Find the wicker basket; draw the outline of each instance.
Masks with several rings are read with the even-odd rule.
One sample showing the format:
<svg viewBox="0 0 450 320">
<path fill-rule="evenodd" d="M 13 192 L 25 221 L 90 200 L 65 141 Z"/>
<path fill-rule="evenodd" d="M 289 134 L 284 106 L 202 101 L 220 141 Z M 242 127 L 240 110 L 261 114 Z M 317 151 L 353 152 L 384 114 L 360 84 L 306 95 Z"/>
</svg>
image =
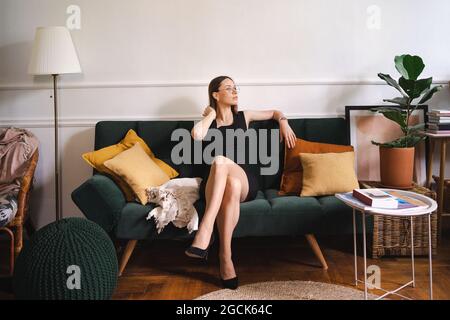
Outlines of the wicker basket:
<svg viewBox="0 0 450 320">
<path fill-rule="evenodd" d="M 411 256 L 411 251 L 410 218 L 374 215 L 372 254 L 372 258 L 379 258 L 383 256 Z M 426 216 L 413 217 L 414 247 L 414 251 L 415 255 L 428 255 L 428 217 Z M 434 256 L 437 252 L 437 232 L 438 228 L 437 221 L 437 211 L 431 215 L 431 228 L 432 250 Z M 424 187 L 415 186 L 407 191 L 415 192 L 424 195 L 436 200 L 436 192 L 430 190 Z M 379 182 L 360 182 L 362 188 L 382 188 Z"/>
</svg>

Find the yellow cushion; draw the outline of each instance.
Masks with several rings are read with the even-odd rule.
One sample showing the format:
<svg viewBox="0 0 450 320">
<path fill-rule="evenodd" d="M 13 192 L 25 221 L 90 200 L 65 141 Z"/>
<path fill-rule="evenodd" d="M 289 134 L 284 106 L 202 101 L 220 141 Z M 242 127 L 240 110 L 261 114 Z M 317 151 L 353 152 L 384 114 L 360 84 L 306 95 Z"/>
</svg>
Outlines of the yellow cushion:
<svg viewBox="0 0 450 320">
<path fill-rule="evenodd" d="M 152 158 L 155 162 L 171 179 L 176 177 L 180 174 L 167 164 L 161 160 L 156 158 L 154 154 L 142 138 L 139 137 L 134 130 L 130 129 L 122 141 L 117 144 L 113 145 L 94 151 L 83 154 L 82 157 L 85 161 L 99 172 L 110 175 L 120 188 L 125 195 L 128 202 L 134 200 L 134 194 L 130 187 L 110 170 L 104 166 L 104 162 L 111 159 L 126 150 L 130 148 L 139 142 L 147 155 Z"/>
<path fill-rule="evenodd" d="M 357 177 L 354 168 L 354 152 L 314 154 L 310 153 L 300 153 L 299 155 L 303 170 L 303 175 L 302 188 L 300 196 L 314 196 L 333 195 L 336 193 L 348 192 L 359 187 Z"/>
<path fill-rule="evenodd" d="M 179 173 L 169 165 L 163 161 L 155 157 L 151 157 L 152 160 L 168 175 L 170 179 L 175 178 L 179 175 Z"/>
<path fill-rule="evenodd" d="M 161 185 L 170 180 L 170 177 L 148 156 L 139 142 L 137 142 L 134 146 L 125 151 L 124 151 L 113 158 L 104 162 L 104 165 L 118 176 L 129 185 L 138 198 L 142 205 L 146 205 L 147 201 L 146 189 L 149 187 L 156 187 Z"/>
</svg>

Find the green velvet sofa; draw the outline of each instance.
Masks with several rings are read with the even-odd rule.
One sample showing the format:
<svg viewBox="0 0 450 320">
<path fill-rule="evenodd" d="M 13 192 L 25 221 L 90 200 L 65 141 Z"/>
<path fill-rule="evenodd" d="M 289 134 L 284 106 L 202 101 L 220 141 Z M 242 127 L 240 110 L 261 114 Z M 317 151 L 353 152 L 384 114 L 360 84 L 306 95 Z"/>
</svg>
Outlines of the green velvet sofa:
<svg viewBox="0 0 450 320">
<path fill-rule="evenodd" d="M 294 195 L 278 196 L 278 191 L 284 163 L 284 141 L 279 146 L 278 156 L 280 165 L 277 174 L 268 176 L 258 175 L 260 189 L 255 200 L 241 204 L 240 219 L 233 237 L 264 236 L 305 236 L 325 270 L 327 265 L 315 238 L 315 234 L 326 235 L 352 234 L 352 210 L 333 196 L 311 197 L 301 197 Z M 74 202 L 87 218 L 97 223 L 114 238 L 128 241 L 120 262 L 120 274 L 122 273 L 138 240 L 149 239 L 175 239 L 193 237 L 186 229 L 179 229 L 170 224 L 161 233 L 157 234 L 154 222 L 146 220 L 149 211 L 153 208 L 151 204 L 144 206 L 136 202 L 127 203 L 123 194 L 116 184 L 107 176 L 99 174 L 94 170 L 94 175 L 71 193 Z M 179 172 L 181 177 L 193 177 L 200 176 L 204 166 L 196 164 L 173 164 L 170 157 L 172 148 L 178 142 L 170 140 L 173 130 L 181 128 L 191 131 L 194 121 L 104 121 L 97 123 L 95 130 L 95 150 L 117 143 L 123 138 L 129 129 L 134 129 L 137 133 L 151 148 L 157 157 L 169 164 Z M 348 143 L 346 121 L 342 118 L 322 118 L 320 119 L 290 119 L 289 123 L 297 137 L 311 141 L 347 145 Z M 252 122 L 249 127 L 256 129 L 278 129 L 278 123 L 272 120 Z M 203 198 L 194 203 L 197 210 L 201 216 L 206 205 Z"/>
</svg>

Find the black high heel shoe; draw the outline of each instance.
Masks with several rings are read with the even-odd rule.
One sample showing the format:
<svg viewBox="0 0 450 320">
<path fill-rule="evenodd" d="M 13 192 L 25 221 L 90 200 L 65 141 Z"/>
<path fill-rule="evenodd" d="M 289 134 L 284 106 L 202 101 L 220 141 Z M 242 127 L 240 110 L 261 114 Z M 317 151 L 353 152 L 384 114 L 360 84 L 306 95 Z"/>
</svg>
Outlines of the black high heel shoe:
<svg viewBox="0 0 450 320">
<path fill-rule="evenodd" d="M 238 287 L 238 278 L 236 275 L 236 277 L 229 279 L 226 280 L 222 279 L 221 280 L 223 287 L 229 289 L 236 290 Z"/>
<path fill-rule="evenodd" d="M 185 250 L 185 254 L 190 257 L 205 260 L 203 261 L 207 261 L 208 257 L 209 251 L 213 244 L 215 239 L 214 234 L 212 232 L 210 242 L 207 248 L 205 249 L 201 249 L 197 247 L 191 246 L 187 249 Z"/>
</svg>

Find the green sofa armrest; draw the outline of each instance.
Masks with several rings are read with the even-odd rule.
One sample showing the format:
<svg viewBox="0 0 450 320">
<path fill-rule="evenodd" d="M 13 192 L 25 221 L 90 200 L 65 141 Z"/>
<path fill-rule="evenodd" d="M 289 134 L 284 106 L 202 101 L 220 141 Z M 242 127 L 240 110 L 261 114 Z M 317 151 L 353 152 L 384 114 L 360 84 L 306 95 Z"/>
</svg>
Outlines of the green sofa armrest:
<svg viewBox="0 0 450 320">
<path fill-rule="evenodd" d="M 104 175 L 95 174 L 80 186 L 72 192 L 71 196 L 73 201 L 88 219 L 97 223 L 108 233 L 112 232 L 120 218 L 122 210 L 126 204 L 126 200 L 122 192 L 112 179 Z"/>
</svg>

